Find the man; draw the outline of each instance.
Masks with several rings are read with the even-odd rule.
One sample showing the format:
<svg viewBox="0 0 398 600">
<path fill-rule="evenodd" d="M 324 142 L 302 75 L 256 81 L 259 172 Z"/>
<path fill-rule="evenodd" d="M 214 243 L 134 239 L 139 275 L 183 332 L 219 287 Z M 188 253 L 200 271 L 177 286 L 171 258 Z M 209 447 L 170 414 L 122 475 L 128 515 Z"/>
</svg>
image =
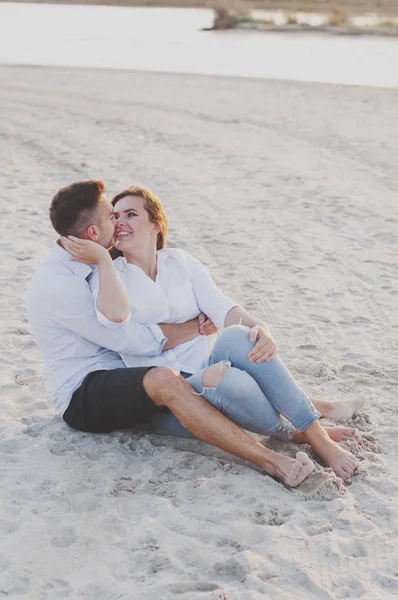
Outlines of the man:
<svg viewBox="0 0 398 600">
<path fill-rule="evenodd" d="M 197 438 L 230 453 L 250 461 L 278 478 L 287 485 L 296 486 L 312 472 L 313 464 L 305 454 L 299 452 L 296 459 L 285 457 L 265 448 L 200 397 L 179 374 L 168 368 L 126 368 L 118 352 L 155 355 L 211 330 L 211 324 L 195 319 L 183 324 L 143 324 L 128 322 L 130 315 L 126 315 L 126 327 L 111 329 L 100 324 L 96 317 L 94 303 L 86 280 L 92 269 L 88 265 L 71 260 L 70 255 L 58 242 L 47 258 L 38 268 L 29 287 L 28 300 L 29 321 L 43 357 L 48 384 L 56 407 L 67 424 L 78 430 L 98 433 L 129 428 L 148 419 L 161 407 L 167 407 L 184 427 Z M 100 181 L 86 181 L 74 183 L 60 190 L 53 198 L 50 209 L 50 218 L 54 228 L 60 236 L 74 236 L 94 241 L 106 248 L 110 246 L 114 229 L 113 207 L 105 195 L 105 184 Z"/>
</svg>

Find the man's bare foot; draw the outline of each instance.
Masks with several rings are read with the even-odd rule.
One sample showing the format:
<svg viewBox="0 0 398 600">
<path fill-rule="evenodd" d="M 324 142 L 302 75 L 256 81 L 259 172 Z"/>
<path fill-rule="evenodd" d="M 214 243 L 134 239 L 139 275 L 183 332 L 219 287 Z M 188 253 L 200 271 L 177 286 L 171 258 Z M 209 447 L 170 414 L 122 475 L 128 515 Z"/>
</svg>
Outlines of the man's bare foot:
<svg viewBox="0 0 398 600">
<path fill-rule="evenodd" d="M 366 400 L 360 396 L 354 397 L 356 398 L 343 400 L 339 402 L 318 400 L 313 400 L 313 403 L 316 409 L 320 412 L 322 417 L 328 418 L 337 421 L 346 418 L 351 418 L 365 404 Z"/>
<path fill-rule="evenodd" d="M 312 472 L 314 469 L 314 464 L 305 453 L 300 451 L 296 455 L 296 460 L 279 454 L 275 466 L 275 472 L 271 475 L 276 478 L 289 487 L 296 487 L 302 483 Z"/>
</svg>

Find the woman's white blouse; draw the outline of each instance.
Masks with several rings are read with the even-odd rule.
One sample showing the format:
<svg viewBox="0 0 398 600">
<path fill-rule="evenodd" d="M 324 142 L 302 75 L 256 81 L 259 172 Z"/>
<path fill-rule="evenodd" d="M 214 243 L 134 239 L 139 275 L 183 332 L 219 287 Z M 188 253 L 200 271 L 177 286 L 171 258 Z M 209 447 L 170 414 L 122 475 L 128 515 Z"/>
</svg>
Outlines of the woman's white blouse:
<svg viewBox="0 0 398 600">
<path fill-rule="evenodd" d="M 130 264 L 122 257 L 115 259 L 114 264 L 130 298 L 131 319 L 140 323 L 182 323 L 194 318 L 202 311 L 220 328 L 224 327 L 225 318 L 230 309 L 237 305 L 220 292 L 207 270 L 201 263 L 182 249 L 169 248 L 158 251 L 157 277 L 155 283 L 138 266 Z M 216 335 L 199 337 L 153 357 L 124 354 L 120 355 L 127 367 L 148 366 L 167 366 L 190 374 L 208 366 L 212 349 L 216 340 Z M 98 271 L 95 270 L 88 281 L 94 297 L 98 295 L 99 282 Z M 97 310 L 97 317 L 102 324 L 112 327 L 126 325 L 112 323 Z"/>
</svg>

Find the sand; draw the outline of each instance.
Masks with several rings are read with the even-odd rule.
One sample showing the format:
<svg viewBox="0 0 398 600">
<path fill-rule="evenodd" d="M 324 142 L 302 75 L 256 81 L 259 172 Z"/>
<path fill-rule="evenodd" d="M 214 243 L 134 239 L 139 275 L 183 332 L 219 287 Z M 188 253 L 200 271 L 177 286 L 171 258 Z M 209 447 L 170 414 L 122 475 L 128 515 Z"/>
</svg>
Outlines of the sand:
<svg viewBox="0 0 398 600">
<path fill-rule="evenodd" d="M 392 598 L 398 595 L 398 482 L 397 237 L 398 91 L 211 77 L 80 70 L 0 67 L 1 320 L 0 521 L 0 597 L 51 600 L 61 598 L 103 600 L 197 600 Z M 46 216 L 50 200 L 56 189 L 74 180 L 105 178 L 111 194 L 134 182 L 150 185 L 164 200 L 171 222 L 169 245 L 184 247 L 206 263 L 224 291 L 271 324 L 282 357 L 311 397 L 342 399 L 362 394 L 368 402 L 356 418 L 345 421 L 360 430 L 359 441 L 346 443 L 361 464 L 349 487 L 317 462 L 315 473 L 297 490 L 290 491 L 249 465 L 199 442 L 131 431 L 98 437 L 69 430 L 54 410 L 43 377 L 40 356 L 28 326 L 24 302 L 28 280 L 56 239 Z M 269 446 L 293 456 L 298 447 L 265 439 Z"/>
</svg>

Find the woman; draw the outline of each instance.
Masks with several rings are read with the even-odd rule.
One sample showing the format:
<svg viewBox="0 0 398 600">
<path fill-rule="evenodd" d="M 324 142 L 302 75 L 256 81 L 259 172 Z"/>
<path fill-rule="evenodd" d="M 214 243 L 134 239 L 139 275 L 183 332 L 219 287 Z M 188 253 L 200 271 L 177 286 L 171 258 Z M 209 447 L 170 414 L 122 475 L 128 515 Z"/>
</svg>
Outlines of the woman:
<svg viewBox="0 0 398 600">
<path fill-rule="evenodd" d="M 322 411 L 324 416 L 339 418 L 351 415 L 362 402 L 349 402 L 339 405 L 332 403 L 319 403 L 320 413 L 300 389 L 282 362 L 276 355 L 276 345 L 266 325 L 252 316 L 221 293 L 201 263 L 181 249 L 166 249 L 167 219 L 161 202 L 146 188 L 136 186 L 127 189 L 113 199 L 116 221 L 114 239 L 115 267 L 127 293 L 118 285 L 110 303 L 106 273 L 101 272 L 101 255 L 104 249 L 90 241 L 76 239 L 62 240 L 66 248 L 77 260 L 99 264 L 89 283 L 96 300 L 98 319 L 107 326 L 121 326 L 131 310 L 131 318 L 141 323 L 181 323 L 196 317 L 202 311 L 220 328 L 226 328 L 216 342 L 215 337 L 199 336 L 157 356 L 121 356 L 127 366 L 167 366 L 183 373 L 192 387 L 229 418 L 246 430 L 300 443 L 309 443 L 326 464 L 345 480 L 355 472 L 357 461 L 353 454 L 335 443 L 356 436 L 356 430 L 340 427 L 323 429 L 318 421 Z M 171 413 L 159 413 L 153 421 L 159 431 L 181 435 L 187 434 Z"/>
</svg>

